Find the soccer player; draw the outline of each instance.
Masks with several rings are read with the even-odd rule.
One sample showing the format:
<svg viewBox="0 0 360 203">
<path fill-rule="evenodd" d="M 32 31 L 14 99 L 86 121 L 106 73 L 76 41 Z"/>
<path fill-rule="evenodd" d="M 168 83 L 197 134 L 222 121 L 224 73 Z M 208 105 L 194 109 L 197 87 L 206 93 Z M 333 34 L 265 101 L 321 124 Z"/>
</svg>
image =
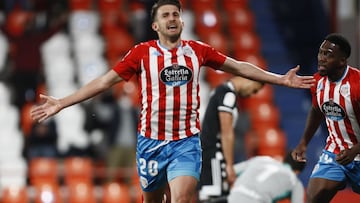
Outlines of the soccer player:
<svg viewBox="0 0 360 203">
<path fill-rule="evenodd" d="M 345 187 L 347 183 L 351 184 L 354 192 L 360 193 L 360 113 L 360 71 L 357 69 L 348 65 L 347 60 L 351 52 L 351 47 L 347 39 L 337 33 L 332 33 L 327 36 L 320 46 L 318 54 L 318 71 L 314 76 L 316 80 L 316 85 L 311 88 L 312 100 L 312 107 L 309 112 L 308 117 L 303 135 L 298 145 L 293 151 L 293 158 L 299 161 L 306 161 L 306 152 L 307 146 L 320 124 L 325 120 L 328 131 L 328 136 L 326 141 L 326 145 L 311 175 L 307 189 L 307 203 L 313 203 L 318 202 L 325 203 L 330 202 L 337 192 Z"/>
<path fill-rule="evenodd" d="M 228 203 L 248 202 L 255 203 L 270 203 L 285 199 L 289 199 L 293 203 L 304 203 L 304 188 L 298 176 L 303 170 L 305 166 L 305 162 L 298 162 L 292 159 L 291 152 L 289 152 L 282 162 L 269 156 L 256 156 L 245 161 L 238 163 L 234 167 L 238 177 L 230 191 L 230 195 L 228 197 Z"/>
<path fill-rule="evenodd" d="M 85 85 L 73 93 L 60 99 L 45 95 L 41 95 L 44 103 L 34 108 L 31 113 L 33 119 L 40 122 L 57 113 L 65 108 L 88 99 L 104 91 L 123 80 L 128 81 L 132 77 L 136 77 L 139 85 L 140 101 L 140 113 L 138 125 L 136 160 L 145 202 L 161 202 L 168 182 L 171 194 L 170 200 L 174 203 L 191 201 L 195 193 L 201 170 L 201 148 L 199 134 L 200 130 L 199 115 L 199 74 L 202 67 L 210 67 L 255 80 L 295 88 L 310 88 L 314 81 L 313 76 L 296 76 L 299 67 L 293 68 L 284 75 L 272 73 L 246 62 L 236 60 L 220 53 L 202 42 L 180 39 L 184 24 L 181 17 L 181 3 L 177 0 L 159 0 L 154 4 L 151 14 L 153 20 L 152 29 L 157 32 L 159 39 L 141 43 L 135 46 L 108 72 Z"/>
<path fill-rule="evenodd" d="M 236 75 L 217 87 L 211 94 L 204 116 L 200 135 L 203 153 L 202 154 L 203 161 L 200 179 L 200 184 L 199 199 L 205 199 L 210 195 L 211 197 L 228 195 L 230 187 L 236 179 L 236 175 L 233 167 L 234 161 L 234 147 L 235 137 L 234 126 L 238 116 L 238 112 L 237 103 L 238 97 L 245 98 L 254 94 L 263 87 L 263 83 L 247 79 Z"/>
</svg>

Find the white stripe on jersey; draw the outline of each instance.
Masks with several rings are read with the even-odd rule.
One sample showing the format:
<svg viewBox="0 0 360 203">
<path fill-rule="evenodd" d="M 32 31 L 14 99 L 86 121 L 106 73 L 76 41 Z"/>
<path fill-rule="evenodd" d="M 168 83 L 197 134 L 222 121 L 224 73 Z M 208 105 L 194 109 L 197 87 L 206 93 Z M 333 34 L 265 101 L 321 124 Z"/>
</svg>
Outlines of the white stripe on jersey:
<svg viewBox="0 0 360 203">
<path fill-rule="evenodd" d="M 173 113 L 174 105 L 173 98 L 174 100 L 173 90 L 172 92 L 173 87 L 171 86 L 165 86 L 166 88 L 166 109 L 171 111 L 166 111 L 165 114 L 165 128 L 168 129 L 172 129 L 173 127 Z M 164 58 L 165 56 L 166 60 L 164 60 L 164 67 L 168 67 L 172 65 L 173 64 L 171 60 L 172 56 L 172 53 L 165 49 L 163 49 L 164 53 Z M 173 135 L 172 131 L 166 130 L 165 133 L 165 139 L 169 139 L 171 140 Z"/>
<path fill-rule="evenodd" d="M 192 54 L 191 57 L 192 66 L 194 71 L 193 72 L 193 82 L 192 87 L 193 85 L 192 94 L 192 110 L 198 109 L 200 108 L 199 104 L 200 100 L 198 97 L 199 82 L 200 70 L 199 63 L 198 59 L 195 54 Z M 195 113 L 191 113 L 192 118 L 191 116 L 190 121 L 191 121 L 190 125 L 192 126 L 196 126 L 196 120 L 197 120 L 199 116 L 196 116 L 200 113 L 198 112 L 193 112 Z M 194 128 L 190 129 L 193 134 L 194 134 L 198 133 L 198 129 Z M 190 46 L 185 46 L 186 48 L 192 51 L 192 53 L 196 53 L 195 52 Z M 196 107 L 198 107 L 199 105 L 199 108 Z"/>
</svg>

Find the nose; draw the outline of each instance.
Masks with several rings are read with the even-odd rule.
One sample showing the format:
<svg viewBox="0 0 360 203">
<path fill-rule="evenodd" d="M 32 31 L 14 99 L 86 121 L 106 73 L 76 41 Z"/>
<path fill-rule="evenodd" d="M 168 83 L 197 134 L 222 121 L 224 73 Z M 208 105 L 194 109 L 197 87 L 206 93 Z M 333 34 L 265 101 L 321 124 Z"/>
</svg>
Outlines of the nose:
<svg viewBox="0 0 360 203">
<path fill-rule="evenodd" d="M 325 59 L 325 55 L 320 53 L 318 55 L 318 61 L 324 61 Z"/>
</svg>

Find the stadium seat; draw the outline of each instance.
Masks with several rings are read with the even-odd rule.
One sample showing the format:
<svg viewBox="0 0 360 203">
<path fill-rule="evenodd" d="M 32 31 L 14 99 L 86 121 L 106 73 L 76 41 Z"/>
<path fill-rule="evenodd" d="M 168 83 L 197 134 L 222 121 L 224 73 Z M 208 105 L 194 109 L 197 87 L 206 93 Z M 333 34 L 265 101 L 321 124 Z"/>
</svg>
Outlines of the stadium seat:
<svg viewBox="0 0 360 203">
<path fill-rule="evenodd" d="M 102 203 L 117 203 L 122 202 L 126 203 L 131 202 L 131 198 L 130 189 L 128 185 L 124 184 L 116 183 L 117 182 L 113 182 L 103 185 L 102 190 L 103 190 Z"/>
<path fill-rule="evenodd" d="M 63 198 L 61 193 L 59 185 L 57 183 L 44 181 L 39 181 L 33 185 L 35 194 L 34 199 L 34 203 L 59 203 L 63 202 Z"/>
<path fill-rule="evenodd" d="M 239 34 L 244 31 L 253 31 L 255 28 L 254 22 L 254 18 L 251 12 L 247 9 L 238 7 L 234 7 L 234 8 L 227 12 L 227 24 L 230 32 L 232 36 Z"/>
<path fill-rule="evenodd" d="M 251 128 L 256 129 L 260 126 L 278 127 L 279 126 L 280 118 L 280 113 L 278 109 L 273 103 L 261 101 L 256 101 L 252 100 L 254 101 L 249 105 L 248 105 L 246 110 L 249 112 L 250 120 L 251 124 Z"/>
<path fill-rule="evenodd" d="M 198 0 L 194 1 L 191 1 L 191 4 L 189 0 L 190 8 L 190 9 L 194 11 L 195 12 L 204 11 L 202 10 L 211 9 L 216 9 L 218 4 L 217 0 Z"/>
<path fill-rule="evenodd" d="M 247 8 L 248 6 L 248 0 L 223 0 L 222 3 L 223 9 L 228 12 L 233 10 L 234 9 L 243 8 Z"/>
<path fill-rule="evenodd" d="M 279 128 L 275 127 L 260 127 L 262 128 L 257 128 L 255 131 L 257 132 L 258 138 L 258 149 L 257 151 L 258 155 L 267 155 L 277 159 L 280 161 L 282 160 L 286 153 L 286 149 L 287 143 L 286 136 L 283 130 Z"/>
<path fill-rule="evenodd" d="M 80 181 L 86 183 L 92 183 L 93 181 L 93 164 L 91 159 L 90 158 L 82 157 L 69 157 L 64 159 L 64 180 L 65 184 L 69 185 L 73 182 L 78 182 Z"/>
<path fill-rule="evenodd" d="M 209 85 L 211 90 L 215 88 L 222 83 L 231 77 L 232 77 L 232 75 L 228 73 L 222 71 L 218 71 L 208 67 L 206 67 L 205 74 L 205 80 Z"/>
<path fill-rule="evenodd" d="M 115 58 L 119 60 L 119 59 L 127 53 L 129 49 L 133 47 L 135 42 L 134 41 L 133 37 L 129 34 L 129 32 L 121 28 L 118 28 L 106 33 L 104 33 L 104 38 L 106 45 L 106 51 L 105 49 L 107 59 L 111 59 Z"/>
<path fill-rule="evenodd" d="M 0 32 L 0 72 L 3 72 L 7 65 L 6 61 L 7 62 L 10 45 L 9 41 L 8 40 L 3 32 Z"/>
<path fill-rule="evenodd" d="M 240 50 L 235 51 L 234 54 L 234 58 L 236 58 L 238 60 L 245 61 L 253 64 L 263 69 L 264 70 L 268 70 L 268 66 L 267 62 L 264 57 L 260 55 L 260 52 L 256 53 L 252 53 L 245 51 L 238 49 Z"/>
<path fill-rule="evenodd" d="M 233 44 L 233 49 L 232 49 L 235 53 L 238 52 L 245 52 L 255 54 L 259 54 L 260 52 L 261 45 L 260 44 L 260 40 L 256 34 L 257 33 L 255 33 L 251 31 L 245 31 L 233 36 L 234 43 Z"/>
<path fill-rule="evenodd" d="M 99 12 L 104 13 L 111 11 L 119 11 L 123 3 L 124 3 L 123 0 L 98 0 L 98 8 Z"/>
<path fill-rule="evenodd" d="M 22 187 L 14 186 L 12 187 L 6 187 L 2 189 L 2 195 L 1 202 L 4 203 L 29 203 L 30 201 L 27 189 L 26 187 Z"/>
<path fill-rule="evenodd" d="M 82 37 L 83 35 L 90 34 L 97 34 L 100 27 L 100 20 L 101 20 L 99 15 L 100 14 L 95 11 L 91 10 L 82 10 L 78 11 L 74 11 L 70 13 L 68 23 L 68 28 L 70 36 L 77 39 Z"/>
<path fill-rule="evenodd" d="M 29 172 L 28 170 L 30 184 L 35 185 L 41 182 L 54 183 L 54 184 L 58 182 L 59 175 L 58 174 L 58 164 L 56 159 L 52 158 L 38 157 L 40 158 L 34 158 L 29 161 Z"/>
<path fill-rule="evenodd" d="M 71 11 L 88 10 L 90 10 L 91 9 L 93 5 L 92 4 L 93 1 L 91 0 L 69 0 L 69 7 Z"/>
<path fill-rule="evenodd" d="M 195 21 L 194 28 L 197 35 L 201 38 L 201 37 L 213 32 L 221 32 L 222 26 L 221 17 L 220 12 L 214 9 L 205 9 L 207 10 L 203 10 L 195 12 L 194 11 L 195 17 Z"/>
<path fill-rule="evenodd" d="M 23 34 L 25 27 L 25 26 L 29 19 L 30 18 L 33 16 L 33 13 L 19 9 L 14 9 L 16 10 L 12 10 L 7 16 L 5 20 L 6 20 L 4 26 L 5 29 L 9 34 L 10 35 L 14 37 L 17 37 Z"/>
<path fill-rule="evenodd" d="M 211 32 L 213 31 L 209 32 L 205 35 L 201 34 L 199 36 L 201 40 L 202 41 L 208 44 L 214 48 L 218 51 L 224 54 L 228 55 L 229 53 L 228 39 L 227 39 L 225 35 L 220 32 Z"/>
<path fill-rule="evenodd" d="M 255 94 L 250 97 L 241 99 L 241 103 L 244 109 L 249 109 L 254 107 L 254 103 L 258 104 L 260 102 L 266 102 L 270 103 L 273 102 L 274 95 L 273 91 L 274 91 L 272 86 L 268 84 L 264 85 L 262 89 L 261 89 Z"/>
<path fill-rule="evenodd" d="M 83 202 L 90 203 L 96 203 L 96 197 L 94 192 L 94 188 L 93 184 L 86 181 L 74 181 L 68 184 L 68 198 L 66 202 L 71 203 L 85 203 Z"/>
</svg>

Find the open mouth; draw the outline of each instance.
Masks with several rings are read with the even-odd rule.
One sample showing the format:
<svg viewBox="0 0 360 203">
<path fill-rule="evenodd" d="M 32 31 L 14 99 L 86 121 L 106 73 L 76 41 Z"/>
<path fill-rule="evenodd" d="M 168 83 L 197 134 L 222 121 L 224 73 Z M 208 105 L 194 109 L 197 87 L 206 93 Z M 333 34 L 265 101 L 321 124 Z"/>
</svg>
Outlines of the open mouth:
<svg viewBox="0 0 360 203">
<path fill-rule="evenodd" d="M 169 27 L 168 25 L 168 30 L 173 30 L 173 31 L 177 29 L 177 26 L 175 25 L 170 25 Z"/>
<path fill-rule="evenodd" d="M 318 66 L 318 71 L 322 71 L 326 70 L 326 67 L 324 66 Z"/>
</svg>

